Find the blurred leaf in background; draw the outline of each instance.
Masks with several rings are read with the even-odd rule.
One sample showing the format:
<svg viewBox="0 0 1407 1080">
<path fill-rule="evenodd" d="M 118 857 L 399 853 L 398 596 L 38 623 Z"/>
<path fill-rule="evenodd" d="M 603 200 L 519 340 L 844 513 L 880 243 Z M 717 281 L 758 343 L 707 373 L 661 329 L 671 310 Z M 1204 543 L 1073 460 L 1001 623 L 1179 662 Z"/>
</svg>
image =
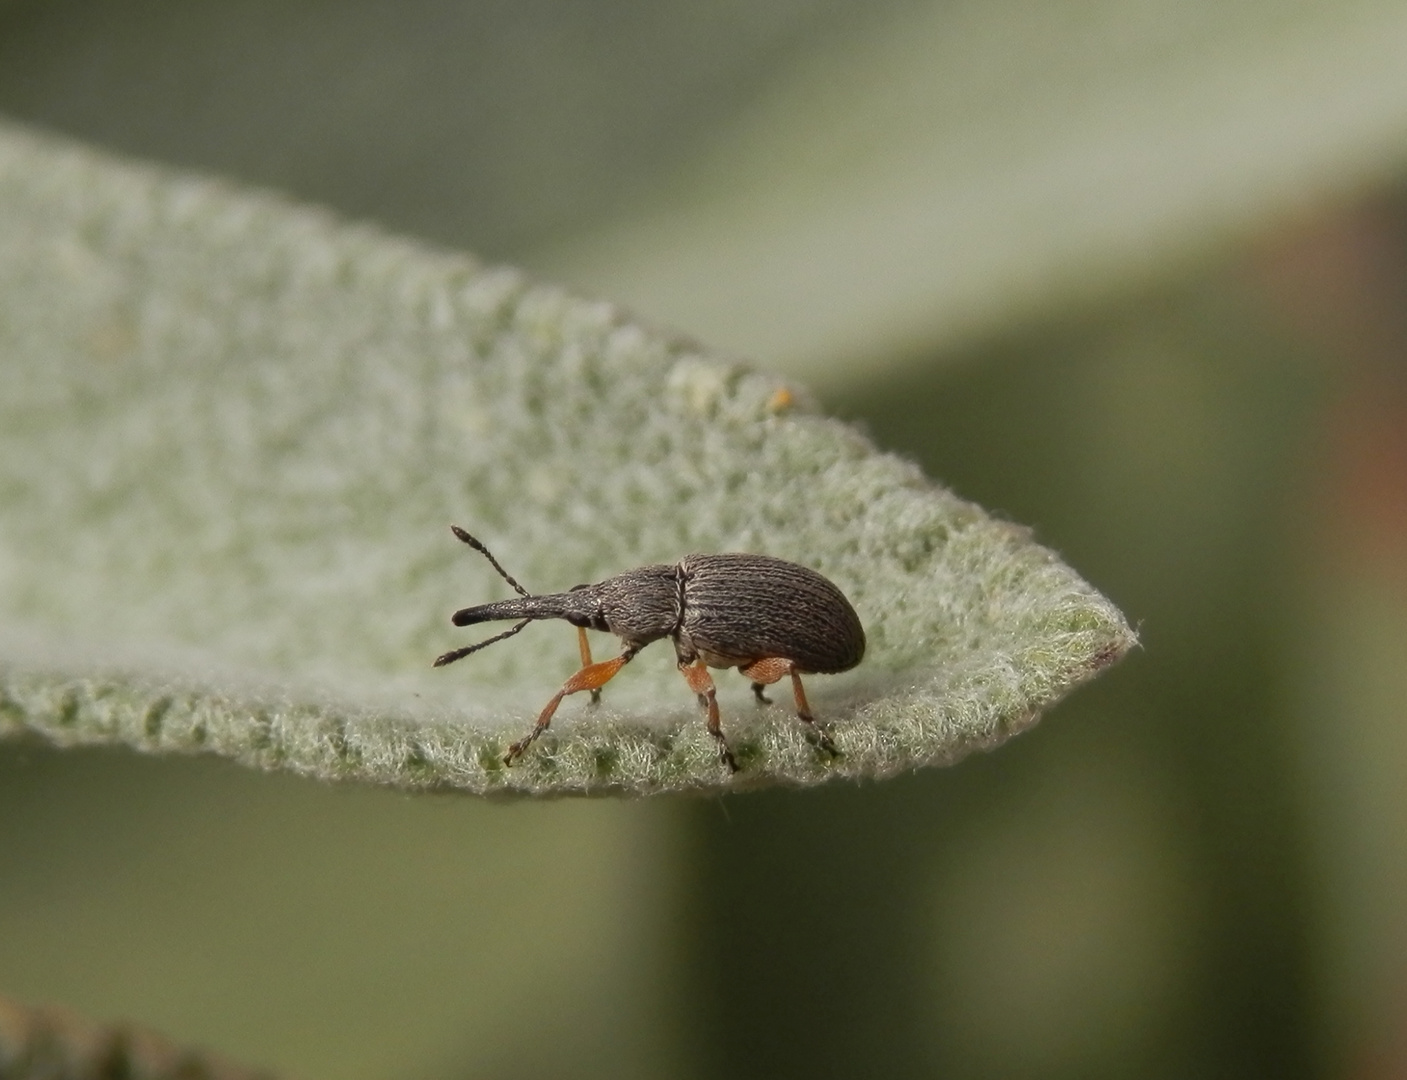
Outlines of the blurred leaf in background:
<svg viewBox="0 0 1407 1080">
<path fill-rule="evenodd" d="M 1252 274 L 1281 322 L 1320 357 L 1331 377 L 1313 435 L 1316 452 L 1307 476 L 1307 511 L 1296 533 L 1291 631 L 1281 635 L 1305 818 L 1306 839 L 1314 855 L 1313 897 L 1318 918 L 1312 948 L 1324 1026 L 1363 1076 L 1400 1074 L 1407 1059 L 1407 812 L 1407 467 L 1407 185 L 1401 182 L 1354 206 L 1274 233 L 1255 253 Z"/>
<path fill-rule="evenodd" d="M 967 496 L 1031 525 L 1139 622 L 1147 651 L 998 755 L 883 786 L 682 805 L 513 809 L 337 792 L 199 763 L 5 749 L 0 988 L 142 1022 L 302 1076 L 509 1074 L 545 1067 L 591 1074 L 1067 1076 L 1396 1076 L 1407 1068 L 1406 763 L 1402 682 L 1407 645 L 1403 335 L 1407 144 L 1407 8 L 1393 1 L 1200 4 L 1149 2 L 666 5 L 78 2 L 11 0 L 0 6 L 0 111 L 112 148 L 251 180 L 546 274 L 816 383 L 824 399 Z M 267 923 L 302 945 L 242 946 Z M 255 919 L 225 937 L 222 911 Z"/>
<path fill-rule="evenodd" d="M 0 997 L 0 1074 L 11 1080 L 42 1076 L 54 1080 L 66 1077 L 122 1076 L 140 1080 L 164 1080 L 169 1077 L 198 1076 L 212 1080 L 273 1080 L 271 1074 L 252 1070 L 219 1058 L 200 1048 L 177 1045 L 157 1034 L 132 1025 L 94 1022 L 62 1007 L 33 1008 Z"/>
</svg>

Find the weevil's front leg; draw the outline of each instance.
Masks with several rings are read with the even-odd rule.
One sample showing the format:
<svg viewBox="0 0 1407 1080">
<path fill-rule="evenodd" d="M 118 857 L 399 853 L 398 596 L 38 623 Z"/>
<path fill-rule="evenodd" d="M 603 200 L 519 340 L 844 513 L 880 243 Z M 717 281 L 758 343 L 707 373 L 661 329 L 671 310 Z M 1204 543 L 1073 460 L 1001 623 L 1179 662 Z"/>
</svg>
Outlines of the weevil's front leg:
<svg viewBox="0 0 1407 1080">
<path fill-rule="evenodd" d="M 556 710 L 565 696 L 584 690 L 597 690 L 614 676 L 638 652 L 638 648 L 629 648 L 621 655 L 611 660 L 586 665 L 567 681 L 542 711 L 532 731 L 525 737 L 511 745 L 504 759 L 505 765 L 510 765 L 523 754 L 527 747 L 547 729 Z"/>
<path fill-rule="evenodd" d="M 801 673 L 795 663 L 783 658 L 766 658 L 739 669 L 743 675 L 753 680 L 753 690 L 762 700 L 761 687 L 778 681 L 788 673 L 792 681 L 798 716 L 814 734 L 817 745 L 834 757 L 838 757 L 840 753 L 830 738 L 816 723 L 809 706 L 801 680 Z"/>
<path fill-rule="evenodd" d="M 591 667 L 593 661 L 589 641 L 584 627 L 577 627 L 578 631 L 580 657 L 583 668 Z M 591 688 L 591 705 L 599 705 L 601 694 L 600 687 Z"/>
<path fill-rule="evenodd" d="M 690 661 L 680 660 L 678 667 L 689 686 L 697 695 L 700 703 L 707 711 L 707 729 L 718 743 L 720 760 L 727 765 L 732 772 L 738 772 L 739 768 L 722 732 L 714 682 L 703 660 Z"/>
</svg>

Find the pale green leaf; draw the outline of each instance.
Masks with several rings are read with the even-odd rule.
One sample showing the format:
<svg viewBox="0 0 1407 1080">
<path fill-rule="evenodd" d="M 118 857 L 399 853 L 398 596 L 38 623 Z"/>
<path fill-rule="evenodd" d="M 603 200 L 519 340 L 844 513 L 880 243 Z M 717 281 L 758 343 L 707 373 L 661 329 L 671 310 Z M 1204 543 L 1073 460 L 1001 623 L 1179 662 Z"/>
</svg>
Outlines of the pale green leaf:
<svg viewBox="0 0 1407 1080">
<path fill-rule="evenodd" d="M 808 411 L 798 393 L 632 321 L 616 309 L 266 196 L 131 165 L 6 128 L 0 132 L 0 731 L 35 732 L 60 743 L 118 742 L 147 751 L 213 751 L 253 765 L 415 787 L 530 793 L 696 791 L 889 775 L 995 745 L 1131 646 L 1133 636 L 1115 608 L 1024 532 L 945 492 L 850 429 Z M 810 746 L 787 706 L 759 709 L 737 676 L 720 679 L 725 728 L 744 769 L 733 777 L 723 767 L 666 644 L 647 650 L 608 687 L 600 707 L 570 698 L 547 736 L 513 769 L 499 759 L 577 662 L 573 630 L 547 623 L 449 668 L 431 670 L 436 654 L 475 639 L 447 623 L 454 608 L 507 595 L 489 565 L 450 536 L 450 521 L 469 527 L 529 589 L 551 591 L 698 550 L 761 550 L 815 567 L 842 585 L 867 625 L 870 653 L 854 673 L 810 679 L 811 702 L 844 753 L 837 761 Z"/>
</svg>

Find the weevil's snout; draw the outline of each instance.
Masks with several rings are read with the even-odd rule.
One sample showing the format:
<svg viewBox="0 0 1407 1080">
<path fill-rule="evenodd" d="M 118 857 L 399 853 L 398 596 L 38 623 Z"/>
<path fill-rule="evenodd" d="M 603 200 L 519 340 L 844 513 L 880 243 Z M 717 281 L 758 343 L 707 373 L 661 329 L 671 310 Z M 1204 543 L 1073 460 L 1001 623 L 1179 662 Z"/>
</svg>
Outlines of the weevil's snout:
<svg viewBox="0 0 1407 1080">
<path fill-rule="evenodd" d="M 457 626 L 466 626 L 492 621 L 527 619 L 532 620 L 555 619 L 589 619 L 596 609 L 581 592 L 521 597 L 462 609 L 454 613 L 451 622 Z"/>
<path fill-rule="evenodd" d="M 528 610 L 523 598 L 496 602 L 460 609 L 453 614 L 451 620 L 454 625 L 462 627 L 492 621 L 542 617 L 536 613 Z"/>
</svg>

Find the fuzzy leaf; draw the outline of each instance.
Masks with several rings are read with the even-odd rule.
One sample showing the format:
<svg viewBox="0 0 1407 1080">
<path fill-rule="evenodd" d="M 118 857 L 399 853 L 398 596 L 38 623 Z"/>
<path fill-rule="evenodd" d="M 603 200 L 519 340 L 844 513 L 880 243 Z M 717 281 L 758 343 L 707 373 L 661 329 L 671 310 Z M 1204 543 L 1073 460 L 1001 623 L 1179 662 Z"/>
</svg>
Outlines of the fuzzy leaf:
<svg viewBox="0 0 1407 1080">
<path fill-rule="evenodd" d="M 419 788 L 528 793 L 699 791 L 891 774 L 995 745 L 1131 646 L 1133 636 L 1115 608 L 1021 529 L 986 516 L 840 424 L 808 412 L 797 392 L 632 321 L 615 309 L 266 196 L 132 165 L 6 128 L 0 132 L 0 732 L 34 732 L 60 743 L 120 742 L 145 751 L 213 751 L 249 764 Z M 743 771 L 727 774 L 666 644 L 644 651 L 593 706 L 571 697 L 548 733 L 515 768 L 500 759 L 577 662 L 573 630 L 548 622 L 449 668 L 429 668 L 436 654 L 475 639 L 447 623 L 454 608 L 508 595 L 489 565 L 450 536 L 450 521 L 469 527 L 527 587 L 544 593 L 698 550 L 761 550 L 817 568 L 846 590 L 868 627 L 869 655 L 856 672 L 808 680 L 813 706 L 844 754 L 835 761 L 809 745 L 787 706 L 759 709 L 737 676 L 719 679 L 725 726 Z"/>
</svg>

